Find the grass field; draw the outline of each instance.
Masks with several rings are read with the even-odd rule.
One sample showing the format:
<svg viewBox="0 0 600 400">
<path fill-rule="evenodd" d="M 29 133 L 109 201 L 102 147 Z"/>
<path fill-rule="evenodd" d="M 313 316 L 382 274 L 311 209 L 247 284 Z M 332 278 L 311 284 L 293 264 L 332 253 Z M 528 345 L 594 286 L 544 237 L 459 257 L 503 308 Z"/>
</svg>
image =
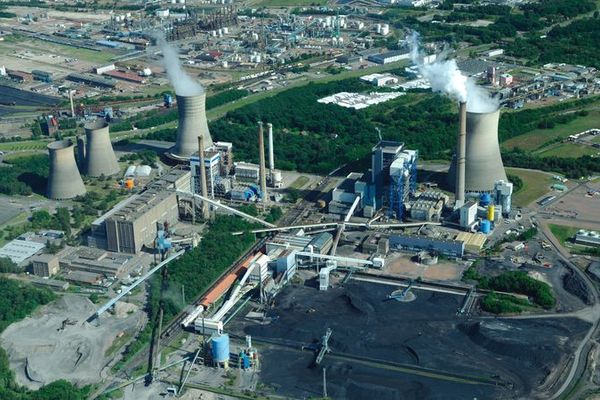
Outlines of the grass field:
<svg viewBox="0 0 600 400">
<path fill-rule="evenodd" d="M 561 244 L 571 244 L 571 240 L 575 234 L 579 229 L 579 228 L 569 226 L 553 224 L 548 224 L 549 227 L 553 235 L 559 240 Z"/>
<path fill-rule="evenodd" d="M 513 205 L 522 207 L 526 206 L 546 193 L 550 191 L 550 187 L 553 182 L 552 176 L 548 174 L 536 171 L 516 169 L 517 168 L 506 168 L 507 174 L 519 176 L 523 181 L 523 186 L 521 190 L 513 195 Z"/>
<path fill-rule="evenodd" d="M 567 158 L 578 158 L 585 155 L 592 155 L 600 152 L 600 149 L 595 149 L 590 146 L 583 145 L 572 143 L 559 143 L 546 147 L 541 150 L 535 152 L 535 154 L 544 157 L 549 157 L 551 156 Z"/>
<path fill-rule="evenodd" d="M 0 143 L 0 151 L 23 151 L 38 150 L 42 150 L 46 148 L 48 141 L 40 140 L 34 141 L 24 141 L 12 142 Z"/>
<path fill-rule="evenodd" d="M 572 134 L 575 134 L 593 128 L 600 128 L 600 111 L 590 111 L 588 115 L 584 117 L 580 117 L 566 124 L 559 124 L 553 129 L 537 129 L 522 135 L 510 139 L 502 143 L 502 147 L 509 149 L 518 147 L 524 150 L 536 150 L 545 143 L 559 136 L 565 138 Z"/>
</svg>

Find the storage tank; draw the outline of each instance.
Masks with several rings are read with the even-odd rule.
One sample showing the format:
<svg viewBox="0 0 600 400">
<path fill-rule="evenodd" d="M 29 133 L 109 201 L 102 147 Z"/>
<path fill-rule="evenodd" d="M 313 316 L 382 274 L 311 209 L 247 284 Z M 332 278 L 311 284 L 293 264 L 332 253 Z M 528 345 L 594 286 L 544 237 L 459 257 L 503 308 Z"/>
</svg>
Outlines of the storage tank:
<svg viewBox="0 0 600 400">
<path fill-rule="evenodd" d="M 127 179 L 125 182 L 125 188 L 129 190 L 133 189 L 134 185 L 134 183 L 133 179 Z"/>
<path fill-rule="evenodd" d="M 107 176 L 113 175 L 119 172 L 120 168 L 111 143 L 109 133 L 109 124 L 103 119 L 95 119 L 97 120 L 87 123 L 84 127 L 86 138 L 85 163 L 84 173 L 89 176 L 98 177 L 102 175 Z"/>
<path fill-rule="evenodd" d="M 479 202 L 480 206 L 484 207 L 488 206 L 491 202 L 491 195 L 488 193 L 484 193 L 480 195 L 480 199 Z"/>
<path fill-rule="evenodd" d="M 491 222 L 488 220 L 482 220 L 480 224 L 480 232 L 484 234 L 489 234 L 491 230 Z"/>
<path fill-rule="evenodd" d="M 214 362 L 221 363 L 228 363 L 230 356 L 230 345 L 229 338 L 228 334 L 222 334 L 211 337 L 211 352 Z"/>
<path fill-rule="evenodd" d="M 179 113 L 179 120 L 176 143 L 174 147 L 170 149 L 170 154 L 173 158 L 181 160 L 188 160 L 190 156 L 198 153 L 198 137 L 200 134 L 203 138 L 205 149 L 213 146 L 213 142 L 208 127 L 205 111 L 205 106 L 206 94 L 203 92 L 202 94 L 189 96 L 176 95 L 177 102 L 177 106 Z"/>
<path fill-rule="evenodd" d="M 84 185 L 75 160 L 73 140 L 68 139 L 54 142 L 47 145 L 50 161 L 48 182 L 47 185 L 47 196 L 52 199 L 57 200 L 71 199 L 77 196 L 86 194 L 86 190 Z"/>
<path fill-rule="evenodd" d="M 493 205 L 489 205 L 487 211 L 487 219 L 492 222 L 494 221 L 495 217 L 495 206 Z"/>
</svg>

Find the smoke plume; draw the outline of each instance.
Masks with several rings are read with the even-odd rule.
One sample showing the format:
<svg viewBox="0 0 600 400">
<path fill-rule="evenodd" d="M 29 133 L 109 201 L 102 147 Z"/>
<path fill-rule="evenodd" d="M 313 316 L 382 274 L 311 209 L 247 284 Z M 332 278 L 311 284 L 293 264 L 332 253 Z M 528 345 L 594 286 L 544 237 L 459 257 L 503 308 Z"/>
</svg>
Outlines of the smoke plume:
<svg viewBox="0 0 600 400">
<path fill-rule="evenodd" d="M 423 55 L 420 51 L 419 46 L 418 34 L 414 31 L 409 41 L 411 49 L 411 59 L 418 68 L 421 75 L 429 81 L 434 92 L 442 92 L 459 101 L 467 102 L 468 111 L 482 113 L 495 111 L 499 108 L 499 104 L 497 100 L 491 97 L 489 93 L 484 89 L 480 87 L 470 78 L 462 74 L 457 65 L 455 59 L 446 59 L 446 55 L 444 52 L 438 55 L 433 63 L 425 63 Z"/>
<path fill-rule="evenodd" d="M 177 95 L 184 96 L 192 96 L 202 94 L 204 91 L 203 87 L 194 79 L 188 75 L 182 67 L 177 50 L 177 49 L 167 43 L 163 35 L 154 35 L 157 43 L 161 49 L 163 56 L 163 63 L 168 77 Z"/>
</svg>

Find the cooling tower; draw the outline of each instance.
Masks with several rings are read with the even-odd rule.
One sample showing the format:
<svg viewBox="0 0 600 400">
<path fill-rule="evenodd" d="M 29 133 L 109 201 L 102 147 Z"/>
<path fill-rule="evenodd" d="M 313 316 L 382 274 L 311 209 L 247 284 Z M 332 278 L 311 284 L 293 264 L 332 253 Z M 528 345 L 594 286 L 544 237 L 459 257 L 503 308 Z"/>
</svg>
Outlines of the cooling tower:
<svg viewBox="0 0 600 400">
<path fill-rule="evenodd" d="M 84 128 L 86 136 L 86 140 L 84 169 L 84 174 L 94 177 L 97 177 L 102 175 L 107 176 L 113 175 L 119 172 L 120 168 L 118 163 L 110 140 L 108 123 L 102 119 L 98 119 L 85 125 Z"/>
<path fill-rule="evenodd" d="M 75 160 L 74 151 L 74 143 L 69 139 L 67 140 L 57 141 L 50 143 L 47 147 L 49 151 L 50 165 L 47 190 L 47 196 L 52 199 L 57 200 L 70 199 L 80 195 L 84 195 L 86 191 Z"/>
<path fill-rule="evenodd" d="M 501 157 L 498 139 L 498 125 L 500 112 L 498 110 L 488 113 L 483 113 L 467 112 L 467 116 L 466 129 L 467 133 L 465 169 L 465 192 L 488 192 L 493 191 L 495 182 L 501 180 L 507 181 L 506 175 Z"/>
<path fill-rule="evenodd" d="M 507 181 L 506 175 L 501 157 L 498 139 L 499 110 L 489 113 L 467 112 L 466 125 L 465 168 L 464 193 L 473 193 L 490 192 L 494 190 L 494 183 L 499 180 Z M 457 185 L 459 180 L 457 174 L 459 154 L 459 150 L 453 160 L 448 175 L 448 183 L 454 188 L 458 198 L 459 187 Z"/>
<path fill-rule="evenodd" d="M 213 142 L 208 127 L 205 111 L 205 93 L 199 95 L 189 96 L 176 95 L 179 115 L 179 121 L 176 145 L 170 149 L 170 155 L 177 159 L 186 159 L 198 152 L 198 142 L 197 138 L 200 134 L 203 138 L 205 148 L 209 148 L 213 146 Z"/>
</svg>

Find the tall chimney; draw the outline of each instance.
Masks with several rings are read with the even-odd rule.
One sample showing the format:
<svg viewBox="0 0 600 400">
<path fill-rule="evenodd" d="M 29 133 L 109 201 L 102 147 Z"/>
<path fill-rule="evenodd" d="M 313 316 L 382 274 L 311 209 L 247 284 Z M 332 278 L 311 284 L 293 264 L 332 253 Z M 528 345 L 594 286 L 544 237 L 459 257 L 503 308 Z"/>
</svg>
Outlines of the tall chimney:
<svg viewBox="0 0 600 400">
<path fill-rule="evenodd" d="M 75 117 L 75 114 L 73 100 L 73 90 L 70 90 L 68 91 L 70 103 L 71 115 L 73 117 Z"/>
<path fill-rule="evenodd" d="M 206 176 L 205 166 L 204 149 L 204 140 L 202 135 L 198 137 L 198 150 L 200 166 L 200 173 L 201 193 L 203 197 L 207 198 L 208 194 Z M 202 216 L 204 220 L 209 220 L 209 209 L 207 201 L 202 201 Z"/>
<path fill-rule="evenodd" d="M 267 125 L 268 131 L 268 135 L 269 157 L 269 167 L 271 180 L 273 180 L 273 173 L 275 168 L 274 163 L 274 154 L 273 133 L 273 127 L 272 123 L 268 123 Z"/>
<path fill-rule="evenodd" d="M 266 182 L 265 152 L 264 149 L 263 124 L 260 120 L 258 124 L 259 126 L 258 134 L 259 154 L 259 167 L 260 183 L 260 187 L 263 197 L 263 201 L 267 201 L 268 198 Z"/>
<path fill-rule="evenodd" d="M 466 127 L 467 111 L 466 102 L 459 102 L 459 128 L 456 155 L 456 176 L 455 195 L 456 201 L 455 203 L 456 207 L 461 207 L 465 201 L 465 173 L 466 151 Z"/>
</svg>

